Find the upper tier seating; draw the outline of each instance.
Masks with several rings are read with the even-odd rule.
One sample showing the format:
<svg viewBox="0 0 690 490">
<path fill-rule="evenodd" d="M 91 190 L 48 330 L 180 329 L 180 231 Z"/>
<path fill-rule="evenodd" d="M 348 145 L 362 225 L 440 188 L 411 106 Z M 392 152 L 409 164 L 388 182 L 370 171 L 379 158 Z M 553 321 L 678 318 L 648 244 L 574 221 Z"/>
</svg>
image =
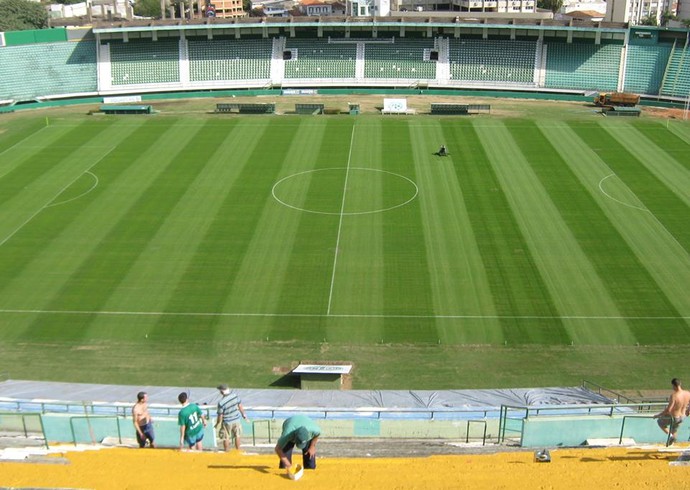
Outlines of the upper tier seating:
<svg viewBox="0 0 690 490">
<path fill-rule="evenodd" d="M 188 38 L 188 49 L 190 68 L 190 80 L 194 82 L 230 80 L 267 79 L 270 75 L 272 48 L 272 41 L 268 39 L 224 39 Z"/>
<path fill-rule="evenodd" d="M 163 39 L 158 41 L 146 40 L 132 40 L 126 43 L 119 41 L 109 41 L 112 72 L 112 86 L 180 82 L 179 61 L 179 41 L 175 39 Z"/>
<path fill-rule="evenodd" d="M 96 46 L 94 41 L 80 41 L 78 42 L 62 42 L 4 47 L 0 49 L 0 100 L 9 100 L 22 101 L 33 100 L 38 97 L 53 95 L 88 93 L 97 92 Z"/>
<path fill-rule="evenodd" d="M 618 44 L 597 44 L 552 42 L 547 44 L 546 77 L 546 86 L 550 88 L 615 91 L 617 88 L 622 46 Z"/>
<path fill-rule="evenodd" d="M 449 39 L 450 53 L 449 57 L 451 78 L 455 80 L 517 83 L 530 84 L 534 83 L 535 64 L 537 43 L 533 41 L 478 39 Z"/>
</svg>

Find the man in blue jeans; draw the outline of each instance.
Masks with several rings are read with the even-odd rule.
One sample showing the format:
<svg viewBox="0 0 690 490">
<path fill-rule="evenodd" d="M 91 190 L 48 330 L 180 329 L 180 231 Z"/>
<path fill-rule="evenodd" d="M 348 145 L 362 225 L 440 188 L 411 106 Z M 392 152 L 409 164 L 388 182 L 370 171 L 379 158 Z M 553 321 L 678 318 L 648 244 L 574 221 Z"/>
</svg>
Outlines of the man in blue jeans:
<svg viewBox="0 0 690 490">
<path fill-rule="evenodd" d="M 282 427 L 282 433 L 275 447 L 275 451 L 280 460 L 280 468 L 290 469 L 292 465 L 292 451 L 295 446 L 303 452 L 303 468 L 308 469 L 316 469 L 316 444 L 321 431 L 317 424 L 308 417 L 303 415 L 295 415 L 285 420 Z"/>
</svg>

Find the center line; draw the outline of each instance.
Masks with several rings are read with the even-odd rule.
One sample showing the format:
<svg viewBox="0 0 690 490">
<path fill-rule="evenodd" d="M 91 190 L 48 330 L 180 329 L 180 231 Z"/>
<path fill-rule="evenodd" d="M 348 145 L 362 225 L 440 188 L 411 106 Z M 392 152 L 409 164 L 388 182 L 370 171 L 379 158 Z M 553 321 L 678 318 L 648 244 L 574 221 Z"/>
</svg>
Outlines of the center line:
<svg viewBox="0 0 690 490">
<path fill-rule="evenodd" d="M 355 128 L 353 124 L 350 145 L 347 163 L 346 174 L 344 181 L 342 200 L 341 204 L 338 229 L 334 257 L 328 304 L 327 315 L 331 315 L 331 310 L 333 294 L 337 263 L 339 252 L 339 246 L 345 207 L 345 203 L 350 166 Z"/>
</svg>

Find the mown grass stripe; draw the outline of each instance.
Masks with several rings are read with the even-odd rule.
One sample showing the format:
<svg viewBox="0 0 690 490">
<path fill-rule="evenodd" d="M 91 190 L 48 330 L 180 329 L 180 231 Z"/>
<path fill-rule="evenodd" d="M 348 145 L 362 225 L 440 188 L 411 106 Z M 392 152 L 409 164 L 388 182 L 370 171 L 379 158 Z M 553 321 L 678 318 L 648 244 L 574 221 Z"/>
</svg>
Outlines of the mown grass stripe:
<svg viewBox="0 0 690 490">
<path fill-rule="evenodd" d="M 224 127 L 213 134 L 218 137 L 210 146 L 212 153 L 208 155 L 204 169 L 192 181 L 140 255 L 125 277 L 108 299 L 105 309 L 113 311 L 163 311 L 205 234 L 211 225 L 213 217 L 223 201 L 227 187 L 236 179 L 241 167 L 233 164 L 242 149 L 258 141 L 255 130 L 247 128 L 238 129 L 237 120 L 224 121 Z M 99 328 L 103 322 L 100 317 L 92 326 L 92 330 Z M 155 325 L 156 319 L 151 318 L 147 329 Z"/>
<path fill-rule="evenodd" d="M 671 134 L 690 145 L 690 129 L 688 124 L 683 122 L 672 122 L 667 119 L 665 126 L 666 130 Z"/>
<path fill-rule="evenodd" d="M 383 218 L 384 282 L 384 313 L 393 314 L 405 312 L 409 314 L 432 312 L 434 307 L 424 231 L 424 217 L 418 200 L 387 214 Z M 382 156 L 383 168 L 389 171 L 408 176 L 416 174 L 414 155 L 408 120 L 390 120 L 383 126 L 382 139 Z M 435 322 L 431 321 L 423 322 L 397 321 L 387 318 L 384 324 L 384 342 L 438 342 L 438 337 Z M 386 183 L 383 191 L 388 192 Z"/>
<path fill-rule="evenodd" d="M 599 296 L 598 279 L 594 270 L 565 223 L 513 138 L 505 127 L 483 128 L 479 120 L 475 126 L 508 201 L 513 210 L 518 223 L 556 307 L 560 314 L 567 333 L 555 328 L 553 341 L 576 340 L 581 336 L 581 325 L 565 317 L 575 315 L 592 315 L 607 311 L 608 303 Z"/>
<path fill-rule="evenodd" d="M 662 184 L 673 192 L 686 206 L 690 207 L 690 173 L 684 165 L 680 164 L 668 152 L 667 148 L 657 146 L 641 132 L 629 125 L 622 125 L 615 128 L 609 128 L 610 133 L 648 169 Z M 685 156 L 684 160 L 690 160 L 690 152 L 686 147 L 679 156 Z"/>
<path fill-rule="evenodd" d="M 0 193 L 0 206 L 24 192 L 28 188 L 45 188 L 47 185 L 40 185 L 41 179 L 46 179 L 55 168 L 56 163 L 67 160 L 72 155 L 80 150 L 82 146 L 86 145 L 108 127 L 110 123 L 102 122 L 96 124 L 84 122 L 73 128 L 51 144 L 44 147 L 38 152 L 29 156 L 19 165 L 13 168 L 0 179 L 1 192 Z M 81 142 L 75 145 L 75 141 Z"/>
<path fill-rule="evenodd" d="M 165 307 L 166 311 L 191 311 L 220 312 L 227 301 L 243 259 L 247 253 L 261 213 L 270 197 L 270 190 L 280 171 L 285 146 L 293 139 L 297 125 L 281 126 L 279 120 L 250 118 L 255 134 L 250 144 L 235 154 L 232 162 L 240 171 L 236 178 L 226 186 L 222 204 L 217 207 L 211 223 Z M 232 335 L 232 332 L 216 332 L 222 325 L 217 317 L 200 318 L 194 322 L 194 328 L 190 330 L 188 318 L 161 317 L 151 331 L 156 338 L 169 339 L 212 339 L 220 335 Z M 260 145 L 261 140 L 268 140 L 270 134 L 271 145 Z"/>
<path fill-rule="evenodd" d="M 305 196 L 303 203 L 306 209 L 325 210 L 336 214 L 301 213 L 292 245 L 292 249 L 284 276 L 280 298 L 276 311 L 280 313 L 318 313 L 326 316 L 304 322 L 286 321 L 276 318 L 272 323 L 270 337 L 281 340 L 296 339 L 305 340 L 320 340 L 326 337 L 328 326 L 327 320 L 329 297 L 334 311 L 339 309 L 338 297 L 342 294 L 347 294 L 347 283 L 342 282 L 341 276 L 345 274 L 342 269 L 336 269 L 333 277 L 341 206 L 345 190 L 344 183 L 351 145 L 354 120 L 340 118 L 327 121 L 326 130 L 317 141 L 310 142 L 303 139 L 295 144 L 315 144 L 318 150 L 310 167 L 316 169 L 339 169 L 319 172 L 303 182 L 302 188 Z M 341 268 L 343 256 L 347 254 L 347 250 L 340 250 Z M 330 139 L 331 134 L 340 134 L 342 138 Z M 334 288 L 331 296 L 331 284 L 334 280 Z"/>
<path fill-rule="evenodd" d="M 115 125 L 100 135 L 114 145 L 114 149 L 92 167 L 91 171 L 99 174 L 102 180 L 98 186 L 79 199 L 63 205 L 44 208 L 6 242 L 0 249 L 0 274 L 5 279 L 0 286 L 0 305 L 17 307 L 42 308 L 73 266 L 87 254 L 90 245 L 89 234 L 103 222 L 104 210 L 97 211 L 93 217 L 94 221 L 86 225 L 80 225 L 83 210 L 96 201 L 106 186 L 112 171 L 131 164 L 130 158 L 121 159 L 123 149 L 131 142 L 124 142 L 128 138 L 136 140 L 138 133 L 132 134 L 137 128 Z M 65 164 L 72 173 L 76 174 L 94 163 L 97 155 L 93 154 L 91 160 L 73 160 Z M 59 184 L 64 185 L 65 179 L 74 179 L 73 175 L 65 176 Z M 155 135 L 141 130 L 148 138 Z"/>
<path fill-rule="evenodd" d="M 690 257 L 651 214 L 643 208 L 625 204 L 637 202 L 631 192 L 620 179 L 615 178 L 610 169 L 583 140 L 578 137 L 573 130 L 566 126 L 556 127 L 547 123 L 539 123 L 540 130 L 552 141 L 558 142 L 558 152 L 582 184 L 585 191 L 591 196 L 614 230 L 626 243 L 634 257 L 626 258 L 630 267 L 620 274 L 648 275 L 650 282 L 643 282 L 640 277 L 630 285 L 623 286 L 633 302 L 636 298 L 640 306 L 649 302 L 660 304 L 667 300 L 680 314 L 687 317 L 690 313 L 690 298 L 686 292 L 690 279 Z M 624 319 L 640 342 L 655 343 L 660 341 L 657 335 L 657 326 L 668 323 L 677 327 L 684 327 L 677 317 L 650 317 L 628 317 Z M 590 247 L 600 247 L 603 261 L 608 254 L 609 262 L 616 263 L 617 254 L 607 253 L 606 243 L 594 237 Z M 657 288 L 662 292 L 660 300 L 651 295 L 658 294 Z M 640 265 L 634 265 L 634 261 L 638 261 Z M 609 325 L 615 326 L 615 321 Z"/>
<path fill-rule="evenodd" d="M 489 286 L 496 314 L 503 317 L 522 316 L 536 317 L 545 316 L 550 320 L 510 318 L 500 318 L 502 337 L 510 344 L 528 342 L 552 342 L 554 332 L 564 332 L 564 327 L 558 317 L 559 313 L 540 274 L 530 249 L 523 235 L 507 196 L 495 171 L 489 163 L 490 157 L 477 131 L 469 121 L 457 121 L 446 127 L 444 133 L 449 141 L 453 141 L 452 155 L 457 162 L 455 169 L 462 191 L 467 211 Z M 568 340 L 563 336 L 557 342 Z"/>
<path fill-rule="evenodd" d="M 295 243 L 298 239 L 300 224 L 303 219 L 309 219 L 305 212 L 290 208 L 277 202 L 272 196 L 273 184 L 265 189 L 265 201 L 245 254 L 240 263 L 234 282 L 223 307 L 224 312 L 268 313 L 279 312 L 285 283 L 296 279 L 289 277 L 288 269 L 294 254 L 300 252 L 295 250 Z M 308 171 L 321 164 L 321 146 L 329 130 L 326 120 L 320 120 L 315 124 L 307 118 L 295 122 L 297 129 L 291 141 L 286 144 L 284 156 L 275 162 L 284 181 L 275 189 L 279 196 L 289 204 L 299 208 L 308 207 L 307 192 L 311 178 L 318 174 Z M 262 339 L 272 334 L 272 322 L 256 322 L 254 328 L 227 329 L 218 327 L 215 335 L 225 338 L 229 336 L 235 340 L 253 340 Z"/>
<path fill-rule="evenodd" d="M 674 239 L 684 248 L 686 252 L 690 253 L 690 228 L 687 220 L 690 210 L 686 204 L 672 192 L 648 169 L 637 158 L 625 145 L 614 136 L 615 128 L 593 123 L 569 122 L 570 126 L 580 138 L 586 141 L 597 141 L 595 152 L 611 169 L 636 195 L 644 205 L 660 222 Z"/>
<path fill-rule="evenodd" d="M 410 124 L 411 140 L 415 165 L 415 177 L 420 189 L 418 198 L 423 227 L 429 277 L 434 313 L 439 316 L 458 314 L 469 316 L 487 316 L 484 320 L 465 321 L 436 321 L 439 341 L 446 343 L 469 343 L 473 344 L 504 343 L 500 322 L 490 317 L 496 314 L 487 277 L 465 204 L 461 185 L 456 173 L 456 167 L 462 160 L 462 154 L 451 152 L 450 156 L 440 157 L 432 153 L 444 142 L 452 148 L 459 148 L 464 142 L 456 140 L 447 132 L 442 131 L 445 125 L 438 123 L 421 125 Z"/>
<path fill-rule="evenodd" d="M 26 147 L 28 143 L 35 139 L 40 131 L 47 128 L 45 122 L 38 118 L 20 118 L 15 120 L 5 129 L 0 128 L 0 160 L 3 164 L 0 164 L 0 176 L 3 173 L 1 169 L 6 166 L 8 161 L 7 157 L 9 152 L 21 146 Z"/>
<path fill-rule="evenodd" d="M 690 170 L 690 135 L 685 135 L 685 138 L 666 127 L 658 122 L 638 121 L 631 124 L 635 129 L 642 134 L 655 146 L 651 149 L 658 154 L 664 154 L 674 160 L 678 165 L 683 166 L 686 170 Z"/>
<path fill-rule="evenodd" d="M 216 128 L 205 128 L 201 125 L 191 131 L 187 129 L 183 146 L 178 147 L 174 153 L 169 153 L 170 157 L 166 164 L 132 204 L 130 208 L 108 232 L 99 244 L 71 275 L 47 307 L 54 308 L 100 310 L 123 279 L 151 238 L 156 232 L 189 184 L 205 165 L 205 159 L 222 131 Z M 39 322 L 29 327 L 31 336 L 46 338 L 56 337 L 73 339 L 88 336 L 88 328 L 92 319 L 87 317 L 80 324 L 73 324 L 67 329 L 46 328 Z"/>
<path fill-rule="evenodd" d="M 369 214 L 343 216 L 341 240 L 333 291 L 331 309 L 331 315 L 380 312 L 384 310 L 384 279 L 383 222 L 387 212 L 376 212 Z M 350 172 L 348 195 L 346 197 L 346 212 L 356 212 L 386 208 L 389 203 L 384 188 L 385 181 L 393 176 L 384 173 L 359 169 L 383 170 L 381 139 L 383 121 L 371 118 L 362 118 L 355 121 L 350 158 L 350 166 L 357 169 Z M 330 342 L 346 342 L 377 343 L 382 338 L 384 320 L 376 318 L 368 318 L 353 325 L 338 319 L 328 318 L 325 338 Z"/>
<path fill-rule="evenodd" d="M 524 155 L 533 163 L 532 167 L 584 252 L 596 271 L 606 291 L 599 290 L 597 294 L 603 301 L 607 295 L 612 302 L 610 312 L 612 316 L 638 317 L 647 314 L 654 316 L 679 316 L 678 312 L 669 301 L 623 238 L 557 151 L 552 141 L 564 144 L 561 132 L 559 140 L 549 139 L 532 120 L 506 123 L 519 145 Z M 637 321 L 635 331 L 642 336 L 635 338 L 625 323 L 613 321 L 605 330 L 593 325 L 594 335 L 602 343 L 631 343 L 635 341 L 648 342 L 644 326 Z M 653 322 L 649 321 L 647 327 L 651 327 Z"/>
<path fill-rule="evenodd" d="M 56 191 L 66 184 L 57 176 L 65 168 L 60 166 L 60 162 L 69 161 L 70 157 L 81 152 L 89 152 L 93 154 L 103 155 L 108 150 L 107 146 L 100 148 L 84 148 L 102 132 L 108 128 L 109 124 L 102 123 L 96 124 L 89 124 L 85 122 L 61 136 L 54 144 L 47 145 L 38 152 L 26 155 L 19 165 L 15 166 L 0 179 L 0 210 L 14 200 L 22 199 L 22 195 L 27 195 L 27 189 L 37 202 L 43 201 L 41 205 L 46 204 L 44 195 L 54 196 Z M 8 223 L 4 219 L 3 224 Z"/>
</svg>

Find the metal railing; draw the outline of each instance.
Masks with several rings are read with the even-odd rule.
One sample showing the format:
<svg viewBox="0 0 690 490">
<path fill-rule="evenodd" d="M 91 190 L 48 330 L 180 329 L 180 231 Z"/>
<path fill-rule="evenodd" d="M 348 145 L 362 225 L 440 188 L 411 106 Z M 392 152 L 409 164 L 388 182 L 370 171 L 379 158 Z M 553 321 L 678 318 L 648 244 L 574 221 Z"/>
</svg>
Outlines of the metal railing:
<svg viewBox="0 0 690 490">
<path fill-rule="evenodd" d="M 268 443 L 271 444 L 272 442 L 271 425 L 271 421 L 269 420 L 261 420 L 259 421 L 252 421 L 252 442 L 253 446 L 256 446 L 256 424 L 258 423 L 263 424 L 265 423 L 267 427 L 267 433 Z"/>
<path fill-rule="evenodd" d="M 596 383 L 586 380 L 582 380 L 582 387 L 590 391 L 595 392 L 601 395 L 611 399 L 618 403 L 637 403 L 638 401 L 625 396 L 619 393 L 612 390 L 606 388 Z"/>
<path fill-rule="evenodd" d="M 21 429 L 20 433 L 26 438 L 28 438 L 30 433 L 39 433 L 38 430 L 32 432 L 27 425 L 27 418 L 34 418 L 38 420 L 38 426 L 40 429 L 40 434 L 43 439 L 46 449 L 49 449 L 49 443 L 45 433 L 45 428 L 41 414 L 37 413 L 0 412 L 0 430 L 4 430 L 9 432 L 13 432 L 14 426 L 8 426 L 6 419 L 10 419 L 19 418 L 21 421 Z"/>
<path fill-rule="evenodd" d="M 619 439 L 619 446 L 622 442 L 624 437 L 625 426 L 627 419 L 656 419 L 655 415 L 627 415 L 623 417 Z M 671 440 L 671 431 L 667 435 L 666 442 L 667 447 Z"/>
<path fill-rule="evenodd" d="M 522 441 L 523 421 L 533 417 L 561 417 L 577 415 L 588 416 L 607 416 L 611 417 L 615 415 L 622 416 L 624 425 L 626 417 L 651 418 L 650 411 L 666 407 L 666 402 L 644 402 L 642 403 L 600 404 L 586 405 L 561 405 L 537 407 L 531 406 L 520 406 L 502 405 L 499 421 L 498 442 L 503 444 L 506 440 L 506 433 L 519 433 L 520 442 Z"/>
<path fill-rule="evenodd" d="M 371 408 L 363 409 L 304 407 L 289 409 L 277 407 L 263 408 L 244 406 L 245 410 L 251 418 L 262 419 L 286 418 L 291 415 L 297 413 L 308 415 L 313 418 L 324 419 L 344 418 L 353 419 L 368 419 L 405 418 L 419 420 L 435 420 L 454 419 L 461 420 L 486 418 L 495 419 L 500 416 L 500 410 L 495 408 L 462 409 L 454 408 Z M 0 398 L 0 408 L 9 411 L 24 412 L 96 415 L 110 415 L 130 418 L 133 403 L 98 403 L 82 401 L 21 400 Z M 181 405 L 149 404 L 149 411 L 152 416 L 165 416 L 176 417 Z M 200 408 L 208 417 L 215 416 L 216 406 L 201 404 Z"/>
<path fill-rule="evenodd" d="M 483 426 L 482 446 L 485 446 L 486 444 L 487 429 L 488 425 L 486 420 L 468 420 L 466 428 L 466 443 L 469 443 L 470 437 L 470 425 L 473 423 L 478 424 L 482 424 Z"/>
<path fill-rule="evenodd" d="M 91 423 L 91 419 L 97 418 L 100 419 L 114 419 L 117 430 L 118 440 L 121 445 L 122 443 L 122 439 L 120 425 L 119 421 L 122 417 L 117 416 L 99 415 L 101 416 L 86 415 L 84 416 L 74 416 L 70 417 L 69 424 L 70 422 L 70 428 L 74 445 L 76 446 L 78 445 L 74 423 L 75 420 L 85 419 L 87 424 L 92 443 L 96 445 L 96 438 Z"/>
</svg>

